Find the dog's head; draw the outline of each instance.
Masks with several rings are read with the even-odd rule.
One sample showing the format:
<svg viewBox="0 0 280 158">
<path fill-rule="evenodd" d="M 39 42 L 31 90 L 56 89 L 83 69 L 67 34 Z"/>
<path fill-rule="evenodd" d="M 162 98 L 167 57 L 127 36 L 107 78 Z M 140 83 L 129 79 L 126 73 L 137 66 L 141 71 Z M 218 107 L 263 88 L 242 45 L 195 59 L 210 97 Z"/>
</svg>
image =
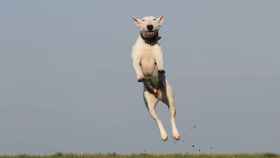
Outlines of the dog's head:
<svg viewBox="0 0 280 158">
<path fill-rule="evenodd" d="M 158 34 L 159 30 L 162 25 L 164 21 L 164 16 L 157 17 L 151 16 L 146 16 L 141 19 L 136 17 L 132 17 L 136 25 L 140 30 L 141 35 L 145 38 L 154 38 L 158 36 Z"/>
</svg>

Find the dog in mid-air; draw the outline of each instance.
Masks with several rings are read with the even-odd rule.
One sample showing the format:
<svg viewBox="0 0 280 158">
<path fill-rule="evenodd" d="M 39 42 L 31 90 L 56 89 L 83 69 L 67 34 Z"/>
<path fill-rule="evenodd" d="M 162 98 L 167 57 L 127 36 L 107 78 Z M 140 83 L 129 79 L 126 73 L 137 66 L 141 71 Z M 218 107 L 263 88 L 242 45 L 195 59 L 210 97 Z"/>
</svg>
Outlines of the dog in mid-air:
<svg viewBox="0 0 280 158">
<path fill-rule="evenodd" d="M 180 135 L 176 126 L 176 111 L 174 97 L 171 86 L 167 81 L 166 78 L 164 66 L 162 50 L 159 44 L 160 37 L 159 35 L 159 31 L 164 21 L 164 16 L 157 17 L 151 16 L 147 16 L 141 19 L 133 16 L 133 19 L 136 25 L 140 29 L 139 35 L 132 49 L 132 56 L 133 66 L 136 73 L 137 81 L 144 84 L 144 90 L 143 94 L 145 103 L 148 110 L 151 116 L 155 121 L 160 131 L 161 140 L 165 141 L 169 138 L 163 125 L 156 112 L 156 106 L 159 101 L 161 101 L 167 105 L 169 109 L 171 117 L 172 132 L 174 140 L 180 140 Z"/>
</svg>

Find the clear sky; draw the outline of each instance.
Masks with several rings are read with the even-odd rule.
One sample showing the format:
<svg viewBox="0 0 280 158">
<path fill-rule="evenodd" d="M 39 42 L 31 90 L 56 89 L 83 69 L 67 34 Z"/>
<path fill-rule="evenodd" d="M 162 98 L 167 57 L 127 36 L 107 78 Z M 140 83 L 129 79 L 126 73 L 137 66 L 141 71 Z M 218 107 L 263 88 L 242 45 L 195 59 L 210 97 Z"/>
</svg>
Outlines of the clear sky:
<svg viewBox="0 0 280 158">
<path fill-rule="evenodd" d="M 0 6 L 0 153 L 13 153 L 86 152 L 120 152 L 124 153 L 141 152 L 195 152 L 199 148 L 204 152 L 280 152 L 280 61 L 280 30 L 279 11 L 280 0 L 223 0 L 153 1 L 143 0 L 139 1 L 125 0 L 120 1 L 98 0 L 47 0 L 1 0 Z M 161 32 L 167 77 L 175 89 L 177 105 L 178 127 L 182 134 L 183 141 L 176 143 L 171 139 L 166 143 L 161 142 L 157 127 L 147 113 L 142 97 L 142 86 L 137 82 L 131 64 L 131 48 L 137 36 L 138 32 L 130 16 L 141 17 L 146 15 L 163 15 L 167 18 Z M 171 133 L 167 107 L 160 105 L 158 111 L 171 137 Z"/>
</svg>

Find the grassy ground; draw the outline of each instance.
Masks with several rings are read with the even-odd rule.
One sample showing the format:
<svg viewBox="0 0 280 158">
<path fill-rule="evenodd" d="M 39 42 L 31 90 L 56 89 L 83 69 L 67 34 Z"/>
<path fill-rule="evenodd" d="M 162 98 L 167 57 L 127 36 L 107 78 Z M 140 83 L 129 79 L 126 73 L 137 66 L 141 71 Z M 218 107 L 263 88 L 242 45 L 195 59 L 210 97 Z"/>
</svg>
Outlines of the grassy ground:
<svg viewBox="0 0 280 158">
<path fill-rule="evenodd" d="M 0 158 L 280 158 L 280 155 L 272 154 L 273 153 L 257 154 L 208 154 L 165 154 L 161 155 L 149 154 L 134 154 L 128 155 L 110 154 L 81 154 L 83 155 L 75 154 L 69 154 L 55 153 L 57 154 L 47 155 L 16 155 L 12 156 L 4 155 L 0 156 Z"/>
</svg>

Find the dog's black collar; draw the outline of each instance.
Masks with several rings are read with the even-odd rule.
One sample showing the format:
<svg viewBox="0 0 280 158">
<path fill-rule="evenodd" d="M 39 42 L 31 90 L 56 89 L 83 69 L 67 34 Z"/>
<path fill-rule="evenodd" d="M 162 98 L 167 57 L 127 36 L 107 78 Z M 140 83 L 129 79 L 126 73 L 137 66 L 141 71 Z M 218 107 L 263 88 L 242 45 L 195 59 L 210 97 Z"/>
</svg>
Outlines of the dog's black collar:
<svg viewBox="0 0 280 158">
<path fill-rule="evenodd" d="M 157 31 L 157 35 L 151 38 L 144 37 L 142 32 L 140 32 L 140 35 L 141 37 L 145 42 L 146 43 L 150 45 L 154 45 L 159 43 L 158 42 L 161 38 L 162 37 L 158 36 L 158 32 Z"/>
</svg>

